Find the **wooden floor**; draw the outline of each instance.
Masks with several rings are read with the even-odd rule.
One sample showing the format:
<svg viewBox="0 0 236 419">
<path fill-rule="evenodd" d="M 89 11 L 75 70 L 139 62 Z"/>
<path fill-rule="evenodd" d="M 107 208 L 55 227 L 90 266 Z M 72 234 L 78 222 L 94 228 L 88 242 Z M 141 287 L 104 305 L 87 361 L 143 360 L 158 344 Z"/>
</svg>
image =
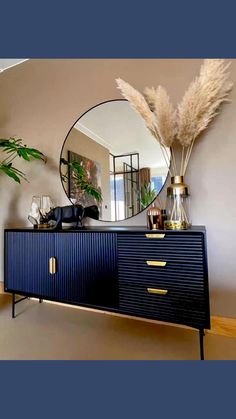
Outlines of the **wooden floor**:
<svg viewBox="0 0 236 419">
<path fill-rule="evenodd" d="M 18 316 L 14 319 L 11 318 L 11 300 L 9 295 L 0 295 L 0 360 L 13 359 L 25 360 L 29 359 L 43 360 L 112 360 L 199 360 L 199 341 L 198 332 L 194 330 L 132 319 L 124 318 L 51 304 L 45 302 L 39 305 L 38 301 L 27 300 L 16 306 Z M 236 359 L 236 339 L 230 335 L 232 331 L 228 331 L 229 337 L 214 334 L 214 327 L 212 333 L 207 333 L 205 337 L 205 356 L 206 360 Z M 218 332 L 221 333 L 223 329 L 218 325 Z"/>
<path fill-rule="evenodd" d="M 221 317 L 217 316 L 211 316 L 211 330 L 205 330 L 205 334 L 211 334 L 221 336 L 236 338 L 236 318 Z M 119 316 L 125 318 L 135 319 L 139 321 L 143 321 L 156 324 L 162 324 L 167 325 L 167 322 L 158 322 L 155 320 L 146 319 L 142 319 L 138 317 L 126 315 L 117 314 L 117 313 L 108 312 L 105 314 L 112 316 Z M 91 311 L 100 314 L 102 313 L 98 310 L 89 308 L 84 308 L 73 306 L 74 309 L 85 310 Z M 69 305 L 56 302 L 48 301 L 46 302 L 50 304 L 54 304 L 59 306 L 70 307 Z M 181 325 L 176 324 L 175 327 L 185 328 L 189 330 L 193 330 L 189 326 Z M 169 326 L 173 326 L 173 324 L 169 324 Z"/>
<path fill-rule="evenodd" d="M 211 330 L 207 331 L 207 333 L 212 334 L 214 334 L 220 336 L 224 336 L 234 338 L 236 338 L 236 319 L 232 318 L 228 318 L 220 317 L 213 316 L 211 319 Z"/>
</svg>

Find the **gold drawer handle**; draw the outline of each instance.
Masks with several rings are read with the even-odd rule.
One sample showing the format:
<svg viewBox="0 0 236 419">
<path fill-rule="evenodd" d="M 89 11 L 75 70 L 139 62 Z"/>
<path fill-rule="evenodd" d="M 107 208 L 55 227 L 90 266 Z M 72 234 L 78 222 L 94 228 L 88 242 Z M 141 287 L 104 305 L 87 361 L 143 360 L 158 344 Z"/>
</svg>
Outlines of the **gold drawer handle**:
<svg viewBox="0 0 236 419">
<path fill-rule="evenodd" d="M 147 288 L 148 293 L 152 294 L 165 295 L 169 292 L 167 291 L 169 290 L 163 289 Z"/>
<path fill-rule="evenodd" d="M 147 265 L 150 266 L 159 266 L 163 267 L 166 266 L 167 262 L 163 261 L 148 261 L 150 260 L 146 261 Z"/>
<path fill-rule="evenodd" d="M 49 271 L 51 275 L 52 273 L 52 275 L 56 273 L 56 258 L 54 257 L 50 257 L 49 262 Z"/>
<path fill-rule="evenodd" d="M 165 236 L 165 234 L 145 234 L 146 238 L 153 239 L 163 239 Z"/>
</svg>

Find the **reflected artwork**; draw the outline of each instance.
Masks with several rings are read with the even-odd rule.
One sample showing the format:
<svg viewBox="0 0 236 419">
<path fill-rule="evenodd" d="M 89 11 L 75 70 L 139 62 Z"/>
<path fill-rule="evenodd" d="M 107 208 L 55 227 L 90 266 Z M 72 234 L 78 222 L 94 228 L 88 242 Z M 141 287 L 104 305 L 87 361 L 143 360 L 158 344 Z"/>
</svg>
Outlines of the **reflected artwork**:
<svg viewBox="0 0 236 419">
<path fill-rule="evenodd" d="M 86 157 L 69 150 L 68 153 L 68 162 L 70 163 L 75 162 L 79 163 L 82 168 L 86 171 L 87 178 L 87 182 L 93 185 L 93 187 L 101 193 L 101 165 L 97 162 L 87 158 Z M 102 209 L 98 202 L 92 195 L 81 188 L 76 175 L 72 168 L 71 169 L 69 165 L 68 178 L 68 191 L 70 199 L 73 203 L 83 205 L 81 206 L 85 207 L 93 205 L 97 205 L 99 209 L 100 217 Z"/>
</svg>

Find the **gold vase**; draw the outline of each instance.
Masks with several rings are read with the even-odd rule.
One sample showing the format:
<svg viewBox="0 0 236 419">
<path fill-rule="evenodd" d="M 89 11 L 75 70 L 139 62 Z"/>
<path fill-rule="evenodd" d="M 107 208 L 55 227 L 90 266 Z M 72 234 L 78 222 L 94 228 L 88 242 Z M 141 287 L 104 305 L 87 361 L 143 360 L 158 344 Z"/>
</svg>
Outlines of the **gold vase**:
<svg viewBox="0 0 236 419">
<path fill-rule="evenodd" d="M 171 183 L 167 190 L 167 201 L 166 205 L 167 215 L 167 219 L 164 224 L 165 229 L 176 230 L 180 230 L 189 228 L 191 224 L 190 217 L 190 199 L 189 188 L 184 182 L 183 176 L 175 176 L 171 178 Z"/>
</svg>

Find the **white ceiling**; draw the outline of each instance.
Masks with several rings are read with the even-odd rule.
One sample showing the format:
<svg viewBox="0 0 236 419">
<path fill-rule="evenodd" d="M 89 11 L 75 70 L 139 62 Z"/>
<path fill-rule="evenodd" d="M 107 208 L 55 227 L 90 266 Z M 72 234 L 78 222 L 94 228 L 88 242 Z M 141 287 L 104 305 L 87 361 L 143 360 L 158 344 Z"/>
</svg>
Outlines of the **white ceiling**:
<svg viewBox="0 0 236 419">
<path fill-rule="evenodd" d="M 76 123 L 75 128 L 82 132 L 100 144 L 107 148 L 112 154 L 117 155 L 128 153 L 138 152 L 140 156 L 140 167 L 149 167 L 156 168 L 165 166 L 165 164 L 159 144 L 155 138 L 150 134 L 141 117 L 133 110 L 128 102 L 123 100 L 106 102 L 92 109 L 88 112 Z"/>
<path fill-rule="evenodd" d="M 0 72 L 4 71 L 5 70 L 21 63 L 29 59 L 6 59 L 0 58 Z"/>
</svg>

